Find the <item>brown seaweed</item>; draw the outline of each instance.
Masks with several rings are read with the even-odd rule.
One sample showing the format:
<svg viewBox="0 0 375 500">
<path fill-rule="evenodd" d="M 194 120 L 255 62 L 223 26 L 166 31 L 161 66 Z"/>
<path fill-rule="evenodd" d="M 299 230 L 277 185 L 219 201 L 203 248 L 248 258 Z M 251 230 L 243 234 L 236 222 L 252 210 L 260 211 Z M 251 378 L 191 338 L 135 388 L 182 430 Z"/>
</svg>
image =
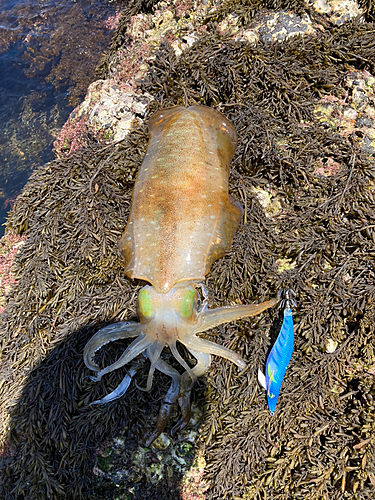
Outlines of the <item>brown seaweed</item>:
<svg viewBox="0 0 375 500">
<path fill-rule="evenodd" d="M 285 499 L 372 499 L 375 486 L 374 351 L 375 297 L 374 154 L 362 148 L 355 134 L 344 136 L 313 118 L 316 100 L 325 95 L 340 97 L 351 90 L 343 87 L 349 71 L 374 70 L 375 46 L 372 24 L 353 21 L 317 36 L 291 39 L 280 44 L 260 44 L 255 47 L 220 36 L 213 29 L 178 59 L 168 44 L 163 45 L 142 87 L 157 99 L 148 112 L 167 105 L 207 104 L 225 112 L 235 125 L 240 139 L 230 178 L 230 193 L 247 207 L 246 218 L 236 234 L 231 253 L 214 264 L 207 283 L 212 306 L 262 299 L 285 287 L 292 287 L 298 295 L 295 350 L 274 417 L 269 416 L 263 391 L 256 384 L 256 374 L 271 344 L 267 334 L 272 323 L 270 314 L 211 332 L 244 356 L 250 368 L 239 378 L 228 364 L 216 359 L 205 393 L 207 408 L 201 435 L 206 447 L 207 475 L 211 486 L 206 498 Z M 102 391 L 83 378 L 85 373 L 81 357 L 84 344 L 98 326 L 134 317 L 135 294 L 142 284 L 126 280 L 116 246 L 125 226 L 136 172 L 145 150 L 146 132 L 140 128 L 121 144 L 102 150 L 97 145 L 37 169 L 12 212 L 8 225 L 29 236 L 17 259 L 18 281 L 1 320 L 2 373 L 7 376 L 7 384 L 1 387 L 2 411 L 7 399 L 16 399 L 8 439 L 14 453 L 3 460 L 1 494 L 5 499 L 29 499 L 95 498 L 90 481 L 95 444 L 122 433 L 130 448 L 155 422 L 159 398 L 168 384 L 160 377 L 160 392 L 153 393 L 152 403 L 137 391 L 131 393 L 128 407 L 120 409 L 115 403 L 103 409 L 89 410 L 87 404 Z M 123 491 L 136 487 L 130 498 L 165 498 L 170 484 L 167 477 L 156 492 L 143 478 L 138 484 L 123 482 Z M 278 217 L 267 217 L 252 189 L 271 190 L 283 203 Z M 322 175 L 316 170 L 322 159 L 333 158 L 341 167 L 331 175 Z M 287 258 L 295 265 L 281 273 L 276 262 Z M 115 388 L 124 374 L 112 374 L 110 384 Z M 20 382 L 27 376 L 28 382 L 20 395 Z M 102 355 L 113 360 L 113 349 Z"/>
</svg>

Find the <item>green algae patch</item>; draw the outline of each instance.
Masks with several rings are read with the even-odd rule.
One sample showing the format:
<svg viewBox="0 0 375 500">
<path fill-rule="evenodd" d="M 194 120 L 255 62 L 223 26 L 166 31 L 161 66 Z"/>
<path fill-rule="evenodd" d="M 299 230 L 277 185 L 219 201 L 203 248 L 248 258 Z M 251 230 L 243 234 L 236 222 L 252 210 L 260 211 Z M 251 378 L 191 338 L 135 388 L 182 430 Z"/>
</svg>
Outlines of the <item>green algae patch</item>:
<svg viewBox="0 0 375 500">
<path fill-rule="evenodd" d="M 275 197 L 275 193 L 272 193 L 268 190 L 258 187 L 250 190 L 254 194 L 265 211 L 266 214 L 275 216 L 281 211 L 282 206 L 279 200 Z"/>
<path fill-rule="evenodd" d="M 278 259 L 276 262 L 276 266 L 279 273 L 281 273 L 285 271 L 289 271 L 295 268 L 296 264 L 295 262 L 294 262 L 290 259 Z"/>
</svg>

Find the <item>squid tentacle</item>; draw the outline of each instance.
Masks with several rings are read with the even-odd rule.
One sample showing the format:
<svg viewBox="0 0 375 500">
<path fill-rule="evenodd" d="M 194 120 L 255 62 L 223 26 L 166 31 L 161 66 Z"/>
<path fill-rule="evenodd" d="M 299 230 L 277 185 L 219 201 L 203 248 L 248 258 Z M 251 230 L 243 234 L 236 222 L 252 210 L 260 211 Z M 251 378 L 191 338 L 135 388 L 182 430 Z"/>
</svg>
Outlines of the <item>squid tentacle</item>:
<svg viewBox="0 0 375 500">
<path fill-rule="evenodd" d="M 141 324 L 137 322 L 120 322 L 113 324 L 111 324 L 101 329 L 89 340 L 84 349 L 83 359 L 86 367 L 94 371 L 100 371 L 99 367 L 93 360 L 95 353 L 101 348 L 110 342 L 121 339 L 136 337 L 141 334 L 143 329 Z"/>
<path fill-rule="evenodd" d="M 179 339 L 183 344 L 190 349 L 204 353 L 215 354 L 231 361 L 241 369 L 246 368 L 246 363 L 240 355 L 229 349 L 221 345 L 209 341 L 196 336 L 196 334 L 204 332 L 221 324 L 226 323 L 256 315 L 280 302 L 281 297 L 276 297 L 268 301 L 261 303 L 248 305 L 223 307 L 218 309 L 206 310 L 202 311 L 198 326 L 194 330 L 194 334 L 190 331 Z"/>
<path fill-rule="evenodd" d="M 145 445 L 149 447 L 165 429 L 171 415 L 172 409 L 177 400 L 179 395 L 181 375 L 177 371 L 161 358 L 159 358 L 156 367 L 158 370 L 172 378 L 172 383 L 165 397 L 161 406 L 155 428 L 145 441 Z"/>
<path fill-rule="evenodd" d="M 177 347 L 176 342 L 169 344 L 172 353 L 175 358 L 181 365 L 186 371 L 189 375 L 192 381 L 195 383 L 197 379 L 196 375 L 194 373 L 193 369 L 189 367 L 189 366 L 179 353 Z"/>
<path fill-rule="evenodd" d="M 90 403 L 90 406 L 95 405 L 102 405 L 120 398 L 126 393 L 128 388 L 129 388 L 130 384 L 138 370 L 144 363 L 146 358 L 143 356 L 134 362 L 127 372 L 124 378 L 121 382 L 116 388 L 116 389 L 101 399 Z"/>
<path fill-rule="evenodd" d="M 151 390 L 153 379 L 154 373 L 156 368 L 159 368 L 158 363 L 160 361 L 160 357 L 161 353 L 164 348 L 164 344 L 157 342 L 159 341 L 155 341 L 148 347 L 147 354 L 151 363 L 149 370 L 146 386 L 145 389 L 141 387 L 135 382 L 138 389 L 147 392 Z"/>
<path fill-rule="evenodd" d="M 275 297 L 263 303 L 256 304 L 232 306 L 226 306 L 216 309 L 212 309 L 203 311 L 199 323 L 194 331 L 195 334 L 204 332 L 221 324 L 227 323 L 241 319 L 243 319 L 257 315 L 267 309 L 276 305 L 281 301 L 281 297 Z"/>
<path fill-rule="evenodd" d="M 189 423 L 191 416 L 191 392 L 193 388 L 193 384 L 188 379 L 189 375 L 186 371 L 181 378 L 181 383 L 178 400 L 179 406 L 181 410 L 182 417 L 172 429 L 170 434 L 173 436 L 184 429 Z M 197 360 L 197 363 L 192 370 L 195 376 L 199 377 L 206 373 L 211 363 L 211 355 L 208 353 L 204 353 L 190 349 L 189 350 Z"/>
<path fill-rule="evenodd" d="M 100 381 L 102 376 L 115 370 L 123 366 L 128 363 L 138 355 L 142 353 L 150 344 L 154 342 L 154 340 L 148 336 L 143 333 L 129 345 L 125 351 L 117 361 L 99 371 L 96 376 L 95 381 Z"/>
<path fill-rule="evenodd" d="M 102 405 L 120 398 L 124 395 L 129 387 L 132 380 L 137 371 L 138 368 L 131 367 L 128 371 L 121 383 L 117 387 L 116 389 L 101 399 L 92 402 L 89 406 L 96 405 Z"/>
<path fill-rule="evenodd" d="M 240 355 L 233 351 L 221 345 L 212 342 L 194 335 L 185 336 L 179 340 L 192 352 L 194 350 L 202 353 L 218 355 L 233 362 L 235 364 L 241 369 L 243 369 L 246 367 L 246 363 Z"/>
</svg>

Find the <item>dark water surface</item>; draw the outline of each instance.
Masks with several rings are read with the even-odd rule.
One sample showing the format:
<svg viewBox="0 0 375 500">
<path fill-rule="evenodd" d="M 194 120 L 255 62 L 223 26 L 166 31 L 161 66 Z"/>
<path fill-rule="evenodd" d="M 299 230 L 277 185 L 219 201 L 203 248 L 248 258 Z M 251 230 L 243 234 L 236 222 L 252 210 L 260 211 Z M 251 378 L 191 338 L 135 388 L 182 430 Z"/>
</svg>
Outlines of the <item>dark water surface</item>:
<svg viewBox="0 0 375 500">
<path fill-rule="evenodd" d="M 115 2 L 82 0 L 75 2 L 71 0 L 0 0 L 0 204 L 0 237 L 4 232 L 4 220 L 15 199 L 35 167 L 53 159 L 53 142 L 72 110 L 82 99 L 88 86 L 95 78 L 95 68 L 112 35 L 113 19 L 120 7 Z"/>
</svg>

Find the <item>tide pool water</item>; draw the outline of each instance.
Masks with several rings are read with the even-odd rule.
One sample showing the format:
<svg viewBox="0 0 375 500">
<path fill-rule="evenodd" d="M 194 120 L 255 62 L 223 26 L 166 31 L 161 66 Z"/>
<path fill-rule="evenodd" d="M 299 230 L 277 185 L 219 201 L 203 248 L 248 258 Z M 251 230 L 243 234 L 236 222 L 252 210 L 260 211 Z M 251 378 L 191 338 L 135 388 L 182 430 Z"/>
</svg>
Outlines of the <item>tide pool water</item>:
<svg viewBox="0 0 375 500">
<path fill-rule="evenodd" d="M 20 1 L 0 0 L 0 204 L 0 237 L 4 232 L 4 224 L 6 216 L 34 168 L 53 159 L 53 142 L 70 113 L 83 97 L 88 86 L 95 78 L 95 68 L 103 51 L 110 41 L 113 32 L 106 21 L 114 15 L 118 6 L 104 0 L 95 1 L 83 0 L 76 2 L 69 0 L 26 0 Z"/>
</svg>

